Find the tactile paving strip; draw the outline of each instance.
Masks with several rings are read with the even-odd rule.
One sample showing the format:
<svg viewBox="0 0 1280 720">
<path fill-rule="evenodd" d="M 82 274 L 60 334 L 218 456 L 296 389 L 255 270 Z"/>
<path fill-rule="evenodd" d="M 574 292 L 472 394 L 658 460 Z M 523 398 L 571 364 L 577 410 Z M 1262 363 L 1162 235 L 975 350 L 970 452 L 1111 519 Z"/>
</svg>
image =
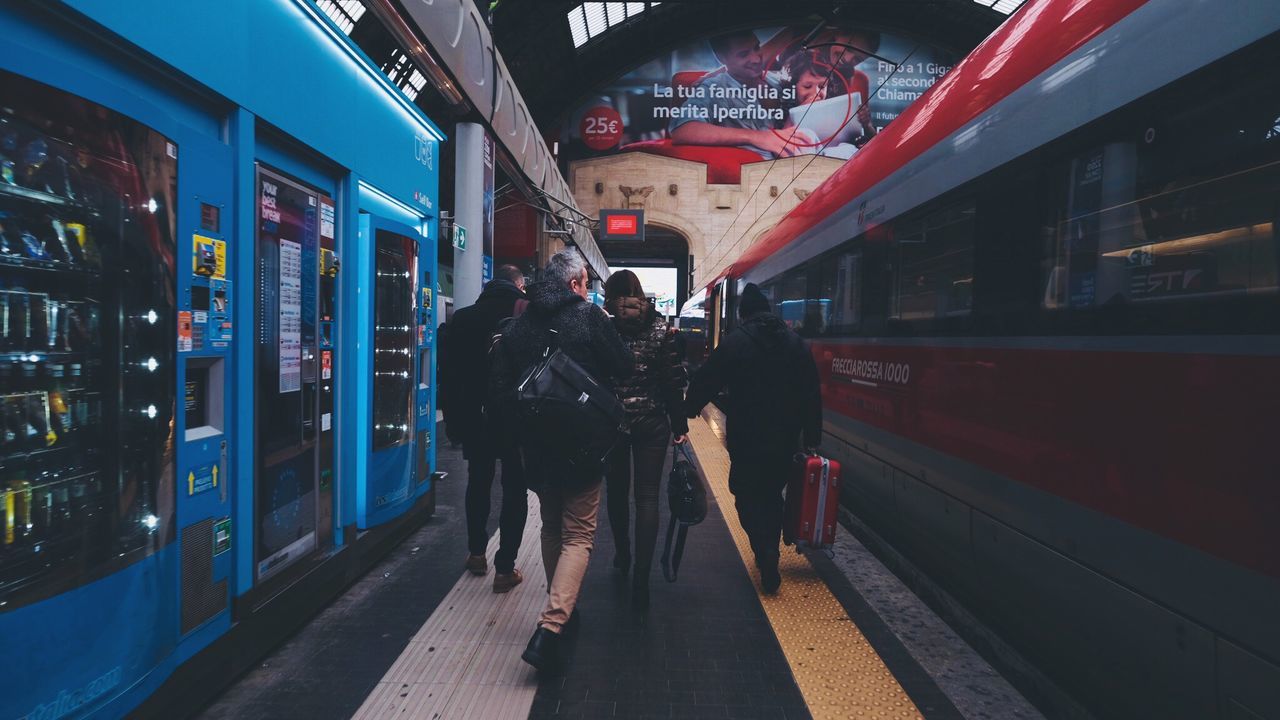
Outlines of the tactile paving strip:
<svg viewBox="0 0 1280 720">
<path fill-rule="evenodd" d="M 814 720 L 833 718 L 907 718 L 923 720 L 921 713 L 806 559 L 787 546 L 782 548 L 780 566 L 783 584 L 777 596 L 761 595 L 760 599 Z M 691 420 L 689 437 L 709 485 L 724 513 L 738 551 L 751 577 L 759 586 L 759 576 L 749 542 L 733 511 L 733 498 L 728 487 L 729 455 L 711 426 L 702 418 Z"/>
<path fill-rule="evenodd" d="M 538 498 L 529 492 L 529 512 L 516 565 L 524 577 L 523 583 L 505 595 L 492 593 L 494 555 L 501 535 L 495 532 L 486 550 L 490 572 L 482 578 L 465 572 L 354 716 L 359 720 L 394 718 L 401 720 L 445 720 L 479 718 L 490 720 L 520 720 L 527 717 L 537 689 L 537 679 L 532 668 L 519 659 L 547 597 L 539 543 L 540 522 Z"/>
</svg>

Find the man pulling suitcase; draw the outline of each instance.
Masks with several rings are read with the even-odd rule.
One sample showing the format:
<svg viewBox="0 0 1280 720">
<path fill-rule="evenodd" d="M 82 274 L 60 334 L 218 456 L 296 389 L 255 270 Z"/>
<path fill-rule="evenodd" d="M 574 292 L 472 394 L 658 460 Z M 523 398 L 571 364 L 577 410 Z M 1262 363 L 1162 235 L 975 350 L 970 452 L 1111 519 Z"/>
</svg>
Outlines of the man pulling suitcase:
<svg viewBox="0 0 1280 720">
<path fill-rule="evenodd" d="M 686 397 L 686 413 L 693 418 L 723 390 L 727 390 L 727 445 L 731 462 L 729 482 L 740 521 L 749 538 L 761 576 L 762 590 L 772 595 L 782 582 L 778 571 L 779 545 L 784 517 L 783 490 L 792 474 L 795 455 L 803 446 L 811 456 L 820 443 L 822 422 L 820 385 L 816 364 L 804 342 L 770 311 L 769 302 L 757 286 L 748 283 L 739 297 L 740 326 L 728 334 L 694 375 Z"/>
</svg>

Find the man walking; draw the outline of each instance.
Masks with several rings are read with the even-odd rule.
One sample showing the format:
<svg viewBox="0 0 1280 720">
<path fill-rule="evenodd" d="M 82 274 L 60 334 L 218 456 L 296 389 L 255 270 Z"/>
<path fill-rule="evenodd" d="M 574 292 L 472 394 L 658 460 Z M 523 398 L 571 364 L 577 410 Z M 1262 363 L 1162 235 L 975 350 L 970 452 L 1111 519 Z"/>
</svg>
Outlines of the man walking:
<svg viewBox="0 0 1280 720">
<path fill-rule="evenodd" d="M 590 281 L 585 262 L 576 249 L 568 248 L 554 255 L 546 268 L 544 281 L 528 286 L 529 311 L 504 326 L 495 351 L 492 394 L 508 416 L 520 373 L 540 360 L 551 345 L 575 361 L 599 383 L 611 387 L 611 380 L 630 376 L 634 359 L 602 309 L 586 301 Z M 558 450 L 526 442 L 521 444 L 529 486 L 538 493 L 542 523 L 541 542 L 549 595 L 535 632 L 521 658 L 541 670 L 557 663 L 559 638 L 572 617 L 592 549 L 601 494 L 602 471 L 588 476 L 572 469 Z M 575 438 L 565 438 L 565 446 L 572 447 Z"/>
<path fill-rule="evenodd" d="M 457 310 L 449 324 L 448 352 L 443 363 L 449 389 L 449 403 L 444 407 L 447 435 L 461 440 L 468 463 L 468 481 L 465 500 L 469 553 L 464 567 L 480 577 L 487 573 L 486 549 L 488 541 L 487 523 L 490 512 L 490 498 L 497 462 L 501 461 L 502 500 L 499 520 L 500 544 L 494 560 L 495 572 L 493 587 L 495 594 L 508 592 L 523 580 L 515 565 L 528 510 L 521 458 L 508 433 L 494 423 L 485 411 L 489 382 L 489 349 L 498 325 L 506 318 L 518 316 L 528 304 L 524 292 L 524 278 L 520 269 L 511 264 L 500 266 L 474 305 Z"/>
<path fill-rule="evenodd" d="M 727 446 L 731 462 L 729 483 L 741 524 L 747 534 L 760 572 L 762 589 L 769 594 L 777 592 L 781 582 L 778 567 L 780 538 L 784 514 L 783 493 L 796 454 L 802 446 L 812 452 L 820 443 L 822 414 L 819 378 L 815 362 L 804 342 L 770 311 L 769 302 L 755 284 L 747 284 L 739 299 L 740 326 L 728 334 L 693 376 L 686 398 L 686 413 L 692 418 L 723 389 L 728 389 L 727 418 Z"/>
</svg>

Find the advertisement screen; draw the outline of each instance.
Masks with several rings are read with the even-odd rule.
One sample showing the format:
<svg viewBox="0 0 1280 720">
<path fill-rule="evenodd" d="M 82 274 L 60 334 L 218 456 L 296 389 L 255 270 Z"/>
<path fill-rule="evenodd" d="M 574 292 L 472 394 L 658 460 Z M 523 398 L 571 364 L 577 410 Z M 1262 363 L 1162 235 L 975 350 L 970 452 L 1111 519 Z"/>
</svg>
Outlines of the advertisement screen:
<svg viewBox="0 0 1280 720">
<path fill-rule="evenodd" d="M 737 31 L 703 39 L 657 57 L 603 87 L 569 116 L 562 131 L 562 147 L 568 161 L 622 152 L 636 151 L 707 163 L 711 171 L 726 170 L 735 175 L 740 164 L 815 153 L 847 160 L 949 70 L 955 60 L 946 52 L 873 30 L 848 27 L 827 27 L 805 44 L 813 25 L 798 25 Z"/>
</svg>

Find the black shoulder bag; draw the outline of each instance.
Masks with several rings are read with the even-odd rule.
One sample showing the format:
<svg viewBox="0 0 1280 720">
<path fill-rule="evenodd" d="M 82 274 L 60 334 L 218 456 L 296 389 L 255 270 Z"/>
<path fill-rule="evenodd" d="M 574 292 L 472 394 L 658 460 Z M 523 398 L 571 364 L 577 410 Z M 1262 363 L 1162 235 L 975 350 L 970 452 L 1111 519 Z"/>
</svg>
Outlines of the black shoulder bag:
<svg viewBox="0 0 1280 720">
<path fill-rule="evenodd" d="M 686 443 L 673 447 L 673 461 L 668 483 L 668 498 L 671 515 L 662 557 L 663 575 L 668 582 L 675 582 L 683 553 L 689 527 L 698 524 L 704 520 L 708 512 L 706 488 L 701 477 L 689 456 Z M 672 546 L 673 537 L 675 541 L 674 556 Z"/>
<path fill-rule="evenodd" d="M 516 389 L 516 404 L 521 422 L 520 432 L 523 438 L 562 461 L 580 478 L 597 478 L 603 473 L 607 456 L 626 429 L 625 409 L 611 389 L 599 383 L 585 369 L 557 347 L 557 332 L 550 329 L 551 339 L 541 359 L 526 370 Z"/>
</svg>

